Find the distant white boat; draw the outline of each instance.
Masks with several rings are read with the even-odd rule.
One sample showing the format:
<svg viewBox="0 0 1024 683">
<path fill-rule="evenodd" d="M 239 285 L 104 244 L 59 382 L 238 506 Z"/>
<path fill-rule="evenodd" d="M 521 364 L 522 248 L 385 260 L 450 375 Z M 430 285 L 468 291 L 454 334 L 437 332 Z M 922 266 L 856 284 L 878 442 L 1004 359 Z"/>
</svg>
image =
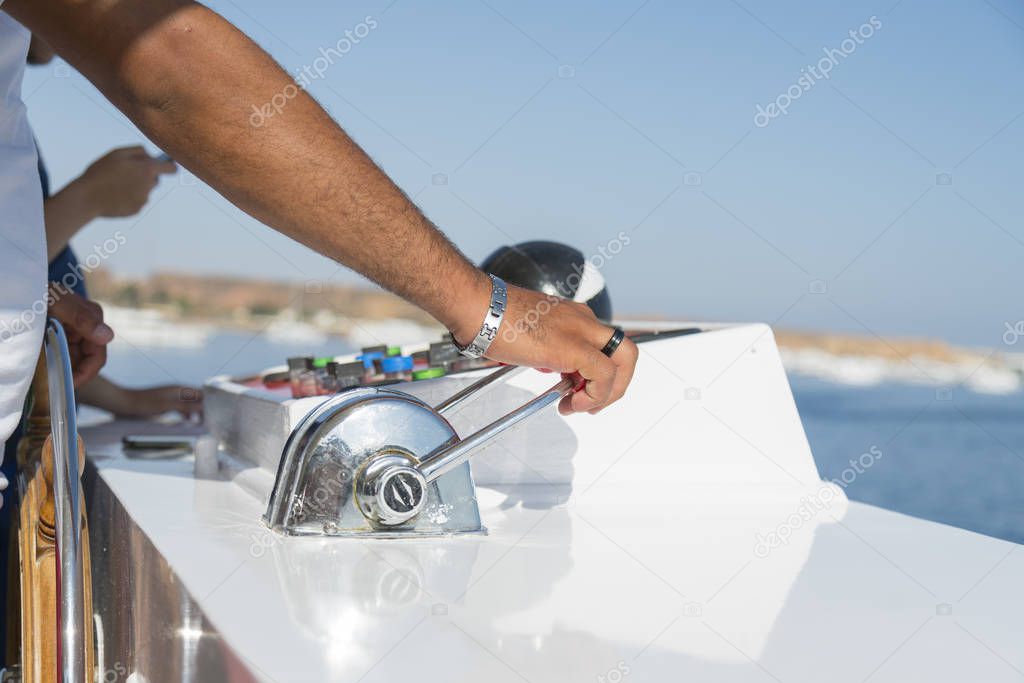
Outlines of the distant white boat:
<svg viewBox="0 0 1024 683">
<path fill-rule="evenodd" d="M 322 330 L 310 324 L 299 321 L 285 320 L 278 318 L 271 322 L 264 332 L 265 338 L 273 343 L 284 344 L 299 344 L 315 346 L 326 344 L 329 335 Z"/>
<path fill-rule="evenodd" d="M 781 349 L 780 353 L 786 370 L 793 373 L 849 386 L 872 386 L 885 382 L 892 382 L 940 387 L 950 387 L 962 384 L 977 393 L 1001 395 L 1021 391 L 1024 385 L 1021 372 L 1010 365 L 972 362 L 947 363 L 919 357 L 902 360 L 893 360 L 869 356 L 839 355 L 816 349 Z"/>
<path fill-rule="evenodd" d="M 194 324 L 185 324 L 168 319 L 162 312 L 151 309 L 135 309 L 103 304 L 105 321 L 114 329 L 115 337 L 113 344 L 125 344 L 135 347 L 187 348 L 197 348 L 205 345 L 211 333 L 210 326 Z"/>
<path fill-rule="evenodd" d="M 983 366 L 969 376 L 965 382 L 967 386 L 978 393 L 995 394 L 1007 394 L 1019 391 L 1024 387 L 1022 377 L 1019 373 L 1009 369 L 1000 369 Z"/>
<path fill-rule="evenodd" d="M 350 327 L 345 336 L 355 347 L 371 346 L 386 343 L 394 345 L 405 345 L 419 342 L 423 340 L 439 336 L 442 331 L 437 327 L 429 327 L 411 320 L 399 319 L 374 320 L 369 319 L 349 319 Z"/>
</svg>

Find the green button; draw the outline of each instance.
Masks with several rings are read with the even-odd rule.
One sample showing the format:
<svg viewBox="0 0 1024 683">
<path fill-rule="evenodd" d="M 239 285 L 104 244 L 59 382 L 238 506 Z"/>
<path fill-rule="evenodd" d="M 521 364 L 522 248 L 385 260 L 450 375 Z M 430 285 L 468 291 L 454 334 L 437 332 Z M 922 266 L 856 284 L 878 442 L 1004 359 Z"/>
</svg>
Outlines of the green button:
<svg viewBox="0 0 1024 683">
<path fill-rule="evenodd" d="M 424 369 L 417 370 L 412 373 L 413 380 L 421 380 L 442 377 L 446 374 L 444 368 L 440 367 L 432 367 Z"/>
<path fill-rule="evenodd" d="M 398 356 L 402 354 L 400 346 L 389 346 L 386 351 L 386 355 L 390 357 L 391 356 Z"/>
<path fill-rule="evenodd" d="M 329 362 L 333 361 L 333 357 L 322 357 L 314 359 L 313 364 L 313 368 L 325 368 Z"/>
</svg>

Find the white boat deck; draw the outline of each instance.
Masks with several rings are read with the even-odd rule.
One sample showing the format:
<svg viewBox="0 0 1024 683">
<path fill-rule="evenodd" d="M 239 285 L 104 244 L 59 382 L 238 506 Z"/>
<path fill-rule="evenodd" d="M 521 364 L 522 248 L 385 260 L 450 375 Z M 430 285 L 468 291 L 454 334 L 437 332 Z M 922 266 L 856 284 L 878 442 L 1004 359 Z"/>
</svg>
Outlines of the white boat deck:
<svg viewBox="0 0 1024 683">
<path fill-rule="evenodd" d="M 289 538 L 270 532 L 260 521 L 266 502 L 237 480 L 194 478 L 192 460 L 128 460 L 118 443 L 123 433 L 168 432 L 163 426 L 116 422 L 83 431 L 98 473 L 200 606 L 207 620 L 254 680 L 296 683 L 303 681 L 543 682 L 596 681 L 826 681 L 1020 681 L 1024 676 L 1024 556 L 1018 545 L 847 501 L 838 487 L 819 483 L 768 328 L 752 326 L 660 342 L 644 351 L 630 399 L 598 417 L 550 418 L 576 439 L 566 481 L 545 480 L 539 463 L 534 482 L 484 485 L 477 492 L 488 535 L 411 540 Z M 499 454 L 481 455 L 480 478 L 501 482 Z M 800 504 L 812 498 L 830 501 L 812 514 L 800 516 Z M 787 536 L 776 548 L 758 542 L 773 529 Z M 538 387 L 551 380 L 534 377 L 523 381 Z M 160 672 L 138 672 L 153 682 Z"/>
</svg>

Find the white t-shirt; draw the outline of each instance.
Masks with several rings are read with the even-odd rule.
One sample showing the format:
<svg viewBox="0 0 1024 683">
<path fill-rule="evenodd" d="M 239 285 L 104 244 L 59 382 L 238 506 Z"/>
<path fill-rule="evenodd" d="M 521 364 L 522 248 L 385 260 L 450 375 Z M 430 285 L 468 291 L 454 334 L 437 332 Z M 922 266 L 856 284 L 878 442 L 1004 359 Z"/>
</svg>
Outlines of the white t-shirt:
<svg viewBox="0 0 1024 683">
<path fill-rule="evenodd" d="M 6 441 L 17 425 L 26 393 L 41 349 L 42 333 L 46 319 L 46 258 L 41 188 L 37 167 L 36 147 L 21 97 L 22 80 L 30 38 L 28 31 L 0 10 L 0 444 Z"/>
</svg>

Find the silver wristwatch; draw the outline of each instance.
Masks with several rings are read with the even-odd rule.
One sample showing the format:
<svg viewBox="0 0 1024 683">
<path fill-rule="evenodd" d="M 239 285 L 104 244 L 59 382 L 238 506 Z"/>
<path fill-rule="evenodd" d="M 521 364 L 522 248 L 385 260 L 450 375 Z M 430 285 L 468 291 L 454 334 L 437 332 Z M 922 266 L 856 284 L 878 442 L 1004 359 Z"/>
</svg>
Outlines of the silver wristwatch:
<svg viewBox="0 0 1024 683">
<path fill-rule="evenodd" d="M 471 358 L 478 358 L 485 355 L 491 344 L 496 337 L 503 319 L 507 304 L 508 294 L 505 282 L 494 275 L 489 275 L 492 282 L 490 305 L 479 332 L 473 340 L 465 346 L 460 345 L 453 337 L 453 342 L 463 356 Z"/>
</svg>

